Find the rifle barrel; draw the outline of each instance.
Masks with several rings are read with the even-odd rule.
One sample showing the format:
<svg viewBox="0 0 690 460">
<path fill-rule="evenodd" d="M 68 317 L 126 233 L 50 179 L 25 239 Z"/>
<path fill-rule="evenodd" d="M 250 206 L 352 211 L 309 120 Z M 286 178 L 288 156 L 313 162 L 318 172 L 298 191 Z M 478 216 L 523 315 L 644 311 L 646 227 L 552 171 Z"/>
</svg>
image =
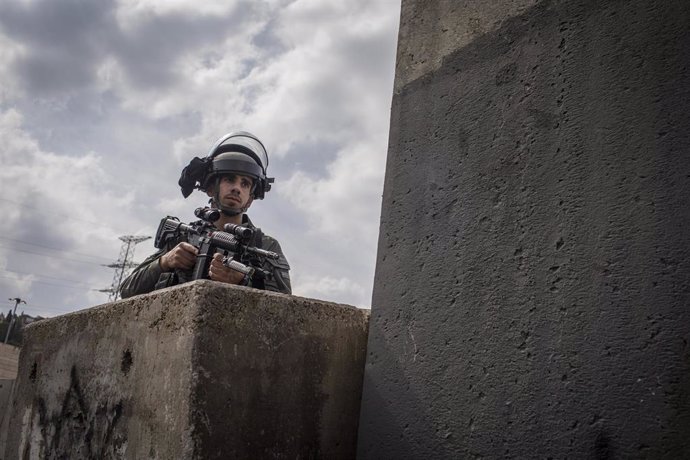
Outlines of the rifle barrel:
<svg viewBox="0 0 690 460">
<path fill-rule="evenodd" d="M 275 260 L 279 259 L 280 255 L 274 252 L 261 249 L 253 247 L 247 247 L 246 250 L 251 253 L 255 254 L 259 256 Z"/>
</svg>

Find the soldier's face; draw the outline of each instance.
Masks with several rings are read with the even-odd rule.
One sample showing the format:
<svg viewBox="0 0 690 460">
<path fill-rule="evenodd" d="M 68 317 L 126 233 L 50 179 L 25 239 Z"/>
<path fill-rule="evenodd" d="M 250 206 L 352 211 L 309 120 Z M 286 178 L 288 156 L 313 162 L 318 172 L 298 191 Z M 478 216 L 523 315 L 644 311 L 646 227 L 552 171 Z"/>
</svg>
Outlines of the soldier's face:
<svg viewBox="0 0 690 460">
<path fill-rule="evenodd" d="M 248 208 L 254 198 L 251 193 L 253 188 L 253 178 L 238 174 L 228 174 L 222 176 L 219 182 L 219 198 L 223 205 L 238 209 L 244 208 Z M 215 191 L 211 189 L 209 195 L 212 195 Z"/>
</svg>

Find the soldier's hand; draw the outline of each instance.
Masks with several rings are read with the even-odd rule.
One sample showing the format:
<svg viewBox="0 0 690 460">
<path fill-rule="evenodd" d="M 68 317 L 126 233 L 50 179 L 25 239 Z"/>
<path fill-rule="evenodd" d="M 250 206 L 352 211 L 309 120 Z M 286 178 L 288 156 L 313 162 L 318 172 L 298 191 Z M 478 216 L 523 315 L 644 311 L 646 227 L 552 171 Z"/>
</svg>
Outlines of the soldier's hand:
<svg viewBox="0 0 690 460">
<path fill-rule="evenodd" d="M 193 268 L 196 262 L 196 257 L 198 253 L 197 248 L 190 244 L 185 242 L 181 242 L 176 246 L 160 258 L 160 267 L 165 273 L 177 268 L 182 269 L 189 269 Z"/>
<path fill-rule="evenodd" d="M 244 274 L 238 271 L 232 269 L 224 265 L 222 261 L 223 259 L 223 255 L 219 253 L 214 254 L 214 255 L 209 268 L 209 277 L 211 280 L 223 282 L 231 284 L 240 284 L 244 278 Z"/>
</svg>

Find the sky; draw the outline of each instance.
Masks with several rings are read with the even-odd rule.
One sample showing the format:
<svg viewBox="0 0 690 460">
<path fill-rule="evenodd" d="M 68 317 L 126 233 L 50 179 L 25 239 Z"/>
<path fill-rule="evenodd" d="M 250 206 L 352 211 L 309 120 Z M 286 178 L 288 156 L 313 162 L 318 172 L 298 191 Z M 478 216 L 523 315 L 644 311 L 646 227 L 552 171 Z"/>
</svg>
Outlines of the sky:
<svg viewBox="0 0 690 460">
<path fill-rule="evenodd" d="M 9 298 L 21 297 L 28 303 L 18 309 L 33 316 L 53 316 L 106 303 L 109 295 L 98 290 L 112 286 L 115 269 L 106 267 L 119 259 L 123 235 L 153 236 L 162 217 L 174 216 L 186 223 L 195 220 L 192 210 L 207 203 L 207 196 L 197 191 L 185 200 L 177 184 L 181 169 L 195 156 L 204 156 L 219 137 L 234 130 L 246 130 L 261 138 L 269 153 L 268 175 L 277 179 L 263 201 L 255 201 L 248 213 L 257 227 L 279 240 L 291 266 L 292 294 L 369 308 L 371 302 L 387 146 L 400 6 L 399 0 L 204 0 L 1 0 L 0 17 L 0 311 L 5 312 L 15 304 Z M 151 238 L 135 246 L 134 261 L 139 262 L 155 250 Z"/>
</svg>

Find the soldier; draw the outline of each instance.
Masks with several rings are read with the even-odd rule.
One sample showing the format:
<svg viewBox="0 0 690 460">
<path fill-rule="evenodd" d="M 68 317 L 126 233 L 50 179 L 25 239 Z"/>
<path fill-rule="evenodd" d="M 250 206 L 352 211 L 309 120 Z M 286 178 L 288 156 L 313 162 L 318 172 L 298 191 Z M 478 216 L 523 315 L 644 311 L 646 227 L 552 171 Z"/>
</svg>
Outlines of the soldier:
<svg viewBox="0 0 690 460">
<path fill-rule="evenodd" d="M 211 206 L 220 211 L 220 217 L 213 225 L 221 231 L 228 222 L 254 229 L 254 235 L 250 245 L 279 254 L 278 260 L 265 259 L 261 268 L 272 275 L 265 279 L 255 277 L 250 280 L 252 287 L 290 294 L 291 288 L 288 263 L 277 240 L 265 234 L 255 227 L 246 214 L 254 199 L 263 199 L 265 192 L 269 191 L 274 179 L 266 176 L 268 161 L 267 153 L 261 141 L 252 134 L 240 131 L 231 133 L 219 139 L 204 159 L 194 158 L 182 172 L 179 182 L 184 198 L 188 197 L 195 188 L 205 192 L 210 198 Z M 132 272 L 121 285 L 121 298 L 150 292 L 157 289 L 182 283 L 190 280 L 191 269 L 196 265 L 197 247 L 181 239 L 171 242 L 147 259 Z M 240 284 L 247 281 L 246 275 L 223 264 L 223 255 L 217 252 L 213 257 L 208 272 L 208 279 L 233 284 Z"/>
</svg>

